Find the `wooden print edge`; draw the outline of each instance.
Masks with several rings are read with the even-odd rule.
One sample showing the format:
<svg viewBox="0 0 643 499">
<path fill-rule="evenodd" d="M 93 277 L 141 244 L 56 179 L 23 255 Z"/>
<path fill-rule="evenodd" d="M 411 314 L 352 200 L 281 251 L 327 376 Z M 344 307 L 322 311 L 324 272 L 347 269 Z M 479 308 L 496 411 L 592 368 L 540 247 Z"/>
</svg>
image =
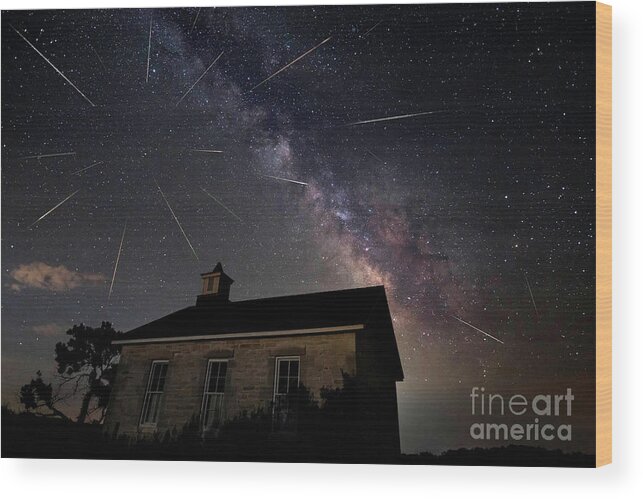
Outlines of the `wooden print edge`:
<svg viewBox="0 0 643 499">
<path fill-rule="evenodd" d="M 611 288 L 612 244 L 611 232 L 612 148 L 612 79 L 612 10 L 611 6 L 596 2 L 596 9 L 596 429 L 596 467 L 612 463 L 612 292 Z"/>
</svg>

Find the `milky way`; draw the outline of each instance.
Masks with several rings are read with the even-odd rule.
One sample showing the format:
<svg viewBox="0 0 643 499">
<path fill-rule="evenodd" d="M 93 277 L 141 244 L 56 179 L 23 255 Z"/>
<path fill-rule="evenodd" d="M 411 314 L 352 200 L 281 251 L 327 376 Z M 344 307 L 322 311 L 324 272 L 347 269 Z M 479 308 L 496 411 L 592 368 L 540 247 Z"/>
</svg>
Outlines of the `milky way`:
<svg viewBox="0 0 643 499">
<path fill-rule="evenodd" d="M 380 284 L 386 285 L 407 381 L 398 386 L 403 449 L 411 451 L 472 445 L 467 430 L 468 391 L 475 385 L 522 392 L 573 386 L 581 408 L 593 403 L 594 141 L 593 4 L 488 5 L 59 11 L 3 12 L 2 64 L 3 400 L 15 405 L 15 389 L 38 369 L 51 372 L 53 345 L 72 324 L 110 321 L 123 331 L 195 302 L 200 275 L 220 260 L 233 279 L 232 300 Z M 588 449 L 593 414 L 587 409 L 578 416 L 578 436 L 568 449 Z M 28 230 L 29 225 L 71 193 L 78 191 Z"/>
</svg>

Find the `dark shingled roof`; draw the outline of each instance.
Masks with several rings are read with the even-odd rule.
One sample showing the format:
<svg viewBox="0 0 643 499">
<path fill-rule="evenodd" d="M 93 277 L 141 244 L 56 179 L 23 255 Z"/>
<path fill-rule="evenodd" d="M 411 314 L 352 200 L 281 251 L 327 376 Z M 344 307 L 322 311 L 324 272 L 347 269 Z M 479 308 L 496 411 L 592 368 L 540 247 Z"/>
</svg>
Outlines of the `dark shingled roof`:
<svg viewBox="0 0 643 499">
<path fill-rule="evenodd" d="M 377 316 L 381 317 L 383 312 L 390 318 L 384 286 L 371 287 L 241 301 L 219 301 L 185 308 L 127 332 L 119 339 L 126 340 L 187 336 L 210 335 L 242 332 L 273 331 L 340 326 L 358 324 L 368 324 L 370 320 Z"/>
<path fill-rule="evenodd" d="M 357 331 L 357 350 L 374 359 L 382 372 L 386 372 L 399 382 L 404 379 L 384 286 L 371 287 L 232 302 L 224 299 L 208 301 L 200 300 L 197 305 L 185 308 L 123 334 L 119 341 L 140 340 L 162 341 L 166 338 L 173 338 L 203 336 L 213 336 L 234 333 L 283 331 L 364 324 L 364 330 Z"/>
</svg>

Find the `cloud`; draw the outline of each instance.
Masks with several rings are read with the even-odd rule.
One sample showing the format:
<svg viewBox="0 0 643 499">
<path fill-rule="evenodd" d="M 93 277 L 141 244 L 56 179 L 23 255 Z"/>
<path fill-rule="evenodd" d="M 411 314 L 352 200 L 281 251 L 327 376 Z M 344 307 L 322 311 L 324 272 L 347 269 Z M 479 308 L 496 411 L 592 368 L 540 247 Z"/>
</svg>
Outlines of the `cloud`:
<svg viewBox="0 0 643 499">
<path fill-rule="evenodd" d="M 62 333 L 66 330 L 66 327 L 55 323 L 46 323 L 34 326 L 33 326 L 32 330 L 39 335 L 46 336 L 54 336 L 58 335 Z"/>
<path fill-rule="evenodd" d="M 58 266 L 51 266 L 43 262 L 34 262 L 27 264 L 22 264 L 10 272 L 10 276 L 14 281 L 10 286 L 13 291 L 20 291 L 24 289 L 31 288 L 57 292 L 62 291 L 67 291 L 85 285 L 89 285 L 101 283 L 105 281 L 105 277 L 101 274 L 93 273 L 85 273 L 71 270 L 62 265 Z"/>
</svg>

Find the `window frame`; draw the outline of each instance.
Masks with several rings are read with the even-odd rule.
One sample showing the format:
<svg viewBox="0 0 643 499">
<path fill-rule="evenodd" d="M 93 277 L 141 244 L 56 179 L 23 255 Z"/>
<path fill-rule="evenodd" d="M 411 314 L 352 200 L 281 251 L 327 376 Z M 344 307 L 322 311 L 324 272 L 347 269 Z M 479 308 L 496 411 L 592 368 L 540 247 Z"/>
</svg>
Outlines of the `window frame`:
<svg viewBox="0 0 643 499">
<path fill-rule="evenodd" d="M 167 382 L 167 376 L 169 369 L 169 360 L 162 359 L 158 360 L 153 360 L 150 365 L 149 373 L 143 400 L 143 403 L 139 420 L 139 426 L 151 428 L 157 426 L 161 408 L 160 406 L 163 400 L 163 396 L 165 392 L 165 386 Z M 159 394 L 161 399 L 159 402 L 159 410 L 157 416 L 157 420 L 153 422 L 145 422 L 144 419 L 147 407 L 152 394 Z M 151 391 L 152 380 L 153 380 L 155 369 L 157 365 L 167 365 L 162 391 Z"/>
<path fill-rule="evenodd" d="M 205 427 L 206 409 L 206 403 L 210 395 L 222 395 L 222 406 L 225 400 L 226 386 L 228 378 L 229 364 L 229 359 L 213 358 L 208 360 L 203 388 L 203 392 L 200 419 L 201 431 L 207 431 L 211 429 Z M 221 363 L 226 365 L 226 373 L 223 385 L 223 392 L 211 392 L 207 390 L 210 382 L 210 378 L 212 370 L 212 365 Z"/>
<path fill-rule="evenodd" d="M 220 282 L 221 276 L 217 274 L 211 274 L 209 275 L 203 276 L 203 283 L 202 294 L 215 294 L 219 292 Z M 209 283 L 212 283 L 212 287 L 213 288 L 209 289 Z"/>
<path fill-rule="evenodd" d="M 288 356 L 277 356 L 275 359 L 275 372 L 274 376 L 273 397 L 273 403 L 276 401 L 277 395 L 286 395 L 291 392 L 289 390 L 286 394 L 278 393 L 279 379 L 279 365 L 281 361 L 289 361 L 296 360 L 298 361 L 297 382 L 297 389 L 301 384 L 301 360 L 300 356 L 295 356 L 292 355 Z"/>
</svg>

